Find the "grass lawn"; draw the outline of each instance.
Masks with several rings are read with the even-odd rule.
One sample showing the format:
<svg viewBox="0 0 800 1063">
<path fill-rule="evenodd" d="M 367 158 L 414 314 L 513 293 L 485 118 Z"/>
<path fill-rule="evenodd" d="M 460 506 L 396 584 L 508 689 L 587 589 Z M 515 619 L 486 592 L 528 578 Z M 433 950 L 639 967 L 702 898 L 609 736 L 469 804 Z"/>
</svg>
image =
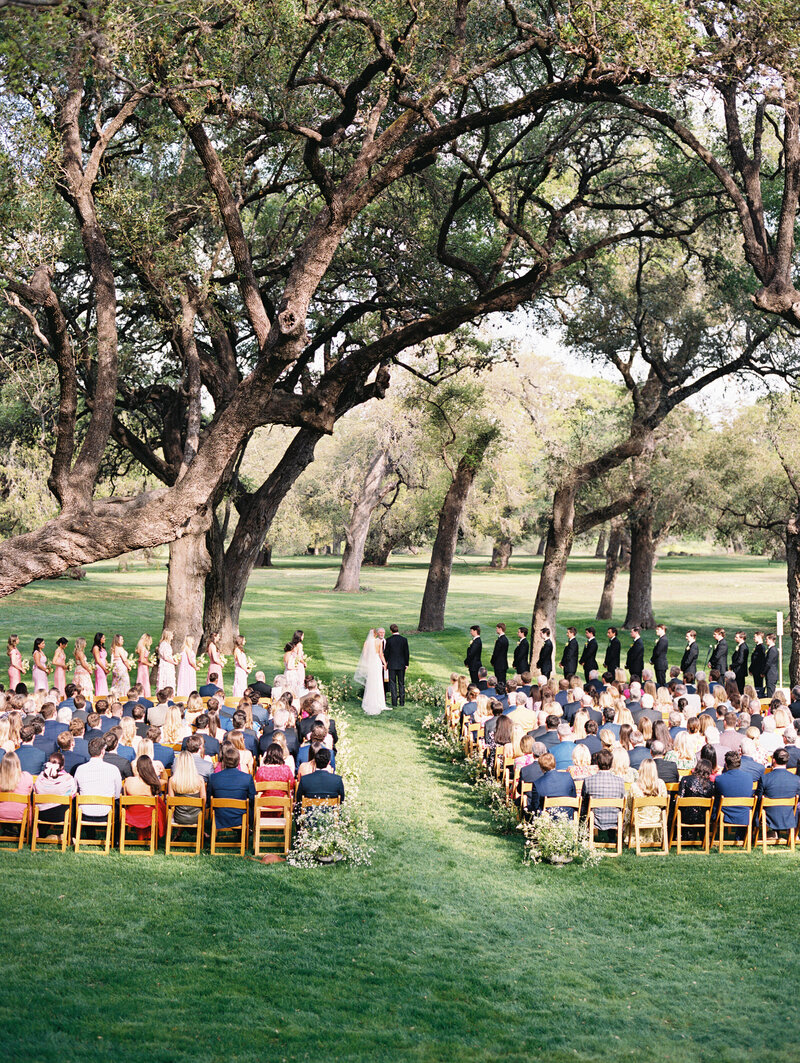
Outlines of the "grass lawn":
<svg viewBox="0 0 800 1063">
<path fill-rule="evenodd" d="M 595 870 L 522 866 L 521 839 L 496 837 L 452 767 L 430 757 L 418 729 L 422 710 L 411 706 L 372 720 L 353 708 L 351 735 L 362 766 L 362 798 L 375 835 L 376 855 L 370 868 L 334 867 L 305 871 L 225 857 L 154 857 L 0 853 L 5 968 L 0 995 L 0 1047 L 8 1060 L 395 1060 L 547 1060 L 791 1061 L 798 1058 L 793 1024 L 785 1015 L 800 987 L 800 966 L 794 930 L 800 898 L 797 855 L 670 856 L 608 860 Z M 336 575 L 333 561 L 287 561 L 254 576 L 241 621 L 251 655 L 269 671 L 277 668 L 283 643 L 296 626 L 304 627 L 313 669 L 325 677 L 351 672 L 370 623 L 414 627 L 425 576 L 424 564 L 411 560 L 363 573 L 370 590 L 348 597 L 328 593 Z M 112 566 L 97 566 L 84 583 L 37 584 L 0 603 L 4 632 L 18 631 L 27 657 L 34 635 L 55 636 L 121 631 L 131 644 L 144 629 L 158 635 L 164 572 L 115 573 Z M 696 626 L 704 647 L 713 626 L 771 626 L 786 597 L 782 568 L 752 559 L 675 558 L 658 563 L 654 594 L 678 658 L 684 627 Z M 449 628 L 440 635 L 411 637 L 412 673 L 442 679 L 463 660 L 469 623 L 528 622 L 537 564 L 533 559 L 506 573 L 493 573 L 472 559 L 457 562 L 448 611 Z M 567 579 L 559 625 L 591 623 L 602 578 L 600 561 L 577 559 Z"/>
</svg>

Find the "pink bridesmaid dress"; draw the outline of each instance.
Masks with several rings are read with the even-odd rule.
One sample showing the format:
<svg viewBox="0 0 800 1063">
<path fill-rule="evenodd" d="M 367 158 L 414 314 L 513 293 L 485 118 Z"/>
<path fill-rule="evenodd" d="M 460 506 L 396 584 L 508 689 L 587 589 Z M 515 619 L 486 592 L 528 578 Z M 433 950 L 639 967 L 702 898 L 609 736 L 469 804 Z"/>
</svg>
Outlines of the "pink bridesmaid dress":
<svg viewBox="0 0 800 1063">
<path fill-rule="evenodd" d="M 65 656 L 63 657 L 64 663 L 56 663 L 56 659 L 54 655 L 54 686 L 58 693 L 61 700 L 65 700 L 66 672 L 66 660 Z"/>
<path fill-rule="evenodd" d="M 150 682 L 150 668 L 147 654 L 139 658 L 137 670 L 137 678 L 136 682 L 142 686 L 143 696 L 149 699 L 151 691 Z"/>
<path fill-rule="evenodd" d="M 34 693 L 39 690 L 43 690 L 47 691 L 48 687 L 47 678 L 47 658 L 41 653 L 41 658 L 44 664 L 44 668 L 39 668 L 34 662 L 32 666 L 32 673 Z"/>
<path fill-rule="evenodd" d="M 185 649 L 181 656 L 177 674 L 176 695 L 179 697 L 188 697 L 192 692 L 197 690 L 196 655 Z"/>
<path fill-rule="evenodd" d="M 234 653 L 235 661 L 234 680 L 232 692 L 232 697 L 240 697 L 244 694 L 247 684 L 248 671 L 246 665 L 246 655 L 242 653 L 241 656 L 238 650 Z"/>
<path fill-rule="evenodd" d="M 97 664 L 94 669 L 95 691 L 95 696 L 108 696 L 109 692 L 107 678 L 107 674 L 104 668 Z M 105 666 L 107 659 L 107 652 L 104 648 L 100 650 L 99 657 L 103 666 Z"/>
<path fill-rule="evenodd" d="M 221 657 L 216 646 L 212 643 L 208 647 L 209 655 L 209 663 L 207 677 L 207 684 L 213 683 L 218 687 L 223 688 L 223 677 L 222 672 Z"/>
<path fill-rule="evenodd" d="M 22 655 L 20 650 L 16 647 L 11 649 L 9 656 L 9 667 L 8 671 L 9 677 L 9 690 L 13 692 L 18 684 L 22 682 Z"/>
</svg>

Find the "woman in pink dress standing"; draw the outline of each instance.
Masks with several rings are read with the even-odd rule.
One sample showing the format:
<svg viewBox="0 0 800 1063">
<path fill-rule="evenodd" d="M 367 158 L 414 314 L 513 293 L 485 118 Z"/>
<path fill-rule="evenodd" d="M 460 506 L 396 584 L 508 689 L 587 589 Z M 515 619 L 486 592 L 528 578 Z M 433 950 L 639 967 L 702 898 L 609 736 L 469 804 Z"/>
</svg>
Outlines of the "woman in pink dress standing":
<svg viewBox="0 0 800 1063">
<path fill-rule="evenodd" d="M 129 673 L 132 663 L 124 647 L 124 639 L 122 635 L 115 634 L 112 644 L 112 693 L 119 698 L 126 698 L 130 689 L 130 678 Z"/>
<path fill-rule="evenodd" d="M 75 647 L 73 656 L 75 664 L 74 669 L 74 682 L 79 688 L 82 694 L 91 701 L 93 694 L 93 685 L 91 673 L 91 667 L 85 654 L 86 642 L 85 638 L 80 637 L 75 640 Z"/>
<path fill-rule="evenodd" d="M 57 640 L 53 657 L 54 677 L 54 686 L 58 693 L 61 700 L 65 700 L 66 672 L 66 665 L 67 661 L 65 648 L 69 642 L 66 638 L 62 637 Z"/>
<path fill-rule="evenodd" d="M 136 647 L 137 667 L 137 683 L 142 686 L 143 696 L 148 699 L 150 698 L 151 689 L 150 682 L 150 670 L 149 657 L 152 644 L 152 637 L 145 633 L 141 637 Z"/>
<path fill-rule="evenodd" d="M 177 675 L 176 693 L 178 697 L 188 697 L 192 692 L 197 690 L 197 665 L 194 647 L 195 640 L 192 636 L 187 634 L 184 641 L 180 657 L 180 662 Z"/>
<path fill-rule="evenodd" d="M 36 638 L 33 645 L 33 654 L 32 673 L 34 693 L 40 690 L 48 691 L 48 677 L 50 670 L 45 652 L 45 640 L 42 638 Z"/>
<path fill-rule="evenodd" d="M 240 635 L 235 637 L 234 642 L 234 660 L 235 664 L 234 679 L 232 694 L 233 697 L 240 697 L 243 695 L 247 685 L 247 678 L 249 671 L 247 664 L 247 657 L 245 653 L 245 649 L 246 639 Z"/>
<path fill-rule="evenodd" d="M 157 678 L 157 691 L 170 686 L 174 691 L 176 685 L 176 666 L 178 662 L 172 650 L 173 631 L 165 629 L 162 634 L 158 648 L 158 656 L 159 660 Z"/>
<path fill-rule="evenodd" d="M 112 668 L 107 663 L 108 654 L 105 648 L 105 634 L 97 632 L 95 636 L 92 649 L 92 655 L 94 663 L 94 674 L 95 696 L 107 696 L 109 692 L 107 678 Z"/>
<path fill-rule="evenodd" d="M 304 636 L 303 630 L 299 629 L 293 633 L 292 642 L 295 647 L 295 663 L 297 688 L 296 693 L 299 698 L 305 689 L 305 681 L 307 660 L 305 655 L 303 642 Z"/>
<path fill-rule="evenodd" d="M 224 659 L 220 653 L 217 644 L 219 640 L 220 636 L 219 632 L 212 632 L 209 638 L 207 650 L 209 658 L 209 663 L 206 683 L 210 684 L 213 683 L 220 688 L 223 688 L 223 675 Z"/>
<path fill-rule="evenodd" d="M 8 670 L 9 680 L 9 691 L 13 693 L 22 680 L 22 668 L 23 660 L 21 652 L 18 647 L 19 639 L 19 635 L 13 634 L 8 638 L 7 649 L 7 653 L 9 660 L 9 666 Z"/>
</svg>

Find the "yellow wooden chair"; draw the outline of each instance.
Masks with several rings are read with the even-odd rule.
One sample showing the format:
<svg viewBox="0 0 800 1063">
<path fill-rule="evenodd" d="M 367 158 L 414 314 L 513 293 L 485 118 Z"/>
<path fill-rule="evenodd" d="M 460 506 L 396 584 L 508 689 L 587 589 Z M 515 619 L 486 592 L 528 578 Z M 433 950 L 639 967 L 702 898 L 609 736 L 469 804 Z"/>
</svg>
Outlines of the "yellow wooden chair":
<svg viewBox="0 0 800 1063">
<path fill-rule="evenodd" d="M 776 808 L 780 807 L 792 809 L 794 816 L 795 825 L 797 820 L 797 810 L 798 798 L 762 798 L 756 840 L 756 844 L 761 844 L 762 851 L 765 855 L 770 847 L 767 840 L 769 830 L 766 812 L 767 808 Z M 797 826 L 786 832 L 788 834 L 786 846 L 782 847 L 780 843 L 780 832 L 778 832 L 778 839 L 771 847 L 773 851 L 788 851 L 795 853 Z"/>
<path fill-rule="evenodd" d="M 158 798 L 154 796 L 133 796 L 123 795 L 120 799 L 120 815 L 119 850 L 122 855 L 127 852 L 142 855 L 154 855 L 156 850 L 158 838 Z M 149 840 L 127 839 L 126 834 L 127 825 L 126 818 L 127 809 L 132 807 L 147 807 L 151 808 L 150 836 Z"/>
<path fill-rule="evenodd" d="M 562 809 L 572 809 L 575 811 L 574 822 L 577 828 L 578 822 L 578 815 L 581 803 L 579 798 L 549 796 L 544 798 L 543 807 L 543 811 Z"/>
<path fill-rule="evenodd" d="M 176 796 L 167 796 L 167 823 L 165 849 L 166 855 L 170 855 L 173 850 L 186 851 L 186 855 L 199 855 L 202 847 L 205 815 L 205 800 L 200 797 Z M 175 809 L 179 806 L 199 807 L 200 811 L 195 824 L 187 824 L 175 823 L 174 818 Z M 173 840 L 173 830 L 180 831 L 195 832 L 194 840 Z"/>
<path fill-rule="evenodd" d="M 239 849 L 239 855 L 244 856 L 245 850 L 249 836 L 248 809 L 249 802 L 245 799 L 233 799 L 211 798 L 211 840 L 210 851 L 212 855 L 216 854 L 218 849 Z M 218 828 L 216 821 L 215 811 L 222 809 L 234 809 L 243 811 L 239 825 L 225 828 Z M 239 832 L 239 839 L 232 841 L 217 841 L 218 833 L 228 834 Z"/>
<path fill-rule="evenodd" d="M 274 794 L 259 794 L 256 799 L 254 809 L 253 840 L 254 854 L 260 857 L 262 850 L 281 850 L 285 856 L 291 848 L 292 824 L 292 800 L 288 793 L 279 797 Z M 264 832 L 268 835 L 265 840 L 261 839 Z M 274 784 L 269 784 L 271 789 L 275 789 Z"/>
<path fill-rule="evenodd" d="M 588 817 L 589 842 L 590 848 L 596 848 L 615 851 L 609 855 L 619 856 L 622 852 L 623 834 L 623 820 L 624 798 L 598 798 L 589 796 Z M 595 811 L 601 808 L 617 809 L 617 842 L 598 842 L 595 837 Z"/>
<path fill-rule="evenodd" d="M 314 808 L 338 808 L 341 803 L 339 796 L 316 798 L 304 796 L 301 801 L 301 811 L 304 812 Z"/>
<path fill-rule="evenodd" d="M 726 851 L 730 852 L 738 850 L 735 842 L 728 840 L 726 844 L 725 835 L 726 829 L 733 830 L 745 830 L 744 846 L 740 850 L 749 854 L 752 849 L 752 825 L 756 798 L 724 797 L 720 799 L 720 806 L 714 828 L 715 840 L 718 844 L 720 853 Z M 746 825 L 726 823 L 724 817 L 724 809 L 734 807 L 744 808 L 748 809 L 748 818 Z"/>
<path fill-rule="evenodd" d="M 18 833 L 7 831 L 0 834 L 0 843 L 11 843 L 20 851 L 26 842 L 29 823 L 30 796 L 7 792 L 0 792 L 0 802 L 6 802 L 23 805 L 23 814 L 21 820 L 11 819 L 0 819 L 0 830 L 3 824 L 13 825 L 19 828 Z"/>
<path fill-rule="evenodd" d="M 520 821 L 524 818 L 527 812 L 527 803 L 528 797 L 532 792 L 535 785 L 531 782 L 520 781 L 520 794 L 519 815 Z"/>
<path fill-rule="evenodd" d="M 74 849 L 77 854 L 83 848 L 103 848 L 104 854 L 108 854 L 113 844 L 114 830 L 114 811 L 115 799 L 111 797 L 94 795 L 77 795 L 76 800 L 76 827 L 74 843 Z M 82 834 L 84 827 L 91 828 L 100 828 L 103 824 L 98 821 L 83 822 L 83 806 L 107 806 L 109 810 L 105 822 L 105 838 L 85 839 Z"/>
<path fill-rule="evenodd" d="M 631 834 L 635 836 L 635 847 L 637 856 L 658 853 L 666 855 L 669 851 L 667 816 L 669 801 L 669 795 L 641 797 L 633 797 L 631 808 L 631 816 L 628 833 L 627 844 L 630 849 L 631 843 Z M 640 833 L 639 810 L 654 807 L 660 808 L 661 812 L 661 842 L 642 842 Z"/>
<path fill-rule="evenodd" d="M 33 794 L 33 819 L 31 835 L 31 852 L 36 852 L 40 846 L 60 846 L 61 852 L 65 852 L 71 836 L 70 832 L 72 819 L 72 797 L 47 794 Z M 41 808 L 43 804 L 64 806 L 64 812 L 62 821 L 42 821 L 53 827 L 60 826 L 61 834 L 48 835 L 38 838 Z"/>
<path fill-rule="evenodd" d="M 670 841 L 670 847 L 676 842 L 677 853 L 681 854 L 685 849 L 698 850 L 706 854 L 710 854 L 711 837 L 710 820 L 713 798 L 679 797 L 676 801 Z M 699 824 L 684 824 L 682 816 L 684 810 L 689 808 L 697 808 L 704 809 L 704 823 L 702 839 L 684 839 L 683 834 L 684 828 L 698 830 Z"/>
</svg>

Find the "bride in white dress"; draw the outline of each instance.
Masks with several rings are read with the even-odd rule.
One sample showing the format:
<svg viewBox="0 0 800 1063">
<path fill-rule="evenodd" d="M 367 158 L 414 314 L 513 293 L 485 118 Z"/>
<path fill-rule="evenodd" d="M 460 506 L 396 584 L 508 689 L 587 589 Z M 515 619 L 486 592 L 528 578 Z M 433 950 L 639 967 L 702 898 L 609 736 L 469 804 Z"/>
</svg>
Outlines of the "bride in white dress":
<svg viewBox="0 0 800 1063">
<path fill-rule="evenodd" d="M 362 708 L 367 715 L 377 715 L 387 708 L 383 680 L 384 659 L 381 642 L 377 637 L 374 629 L 371 629 L 365 643 L 354 676 L 356 682 L 364 683 L 365 688 L 362 700 Z"/>
</svg>

